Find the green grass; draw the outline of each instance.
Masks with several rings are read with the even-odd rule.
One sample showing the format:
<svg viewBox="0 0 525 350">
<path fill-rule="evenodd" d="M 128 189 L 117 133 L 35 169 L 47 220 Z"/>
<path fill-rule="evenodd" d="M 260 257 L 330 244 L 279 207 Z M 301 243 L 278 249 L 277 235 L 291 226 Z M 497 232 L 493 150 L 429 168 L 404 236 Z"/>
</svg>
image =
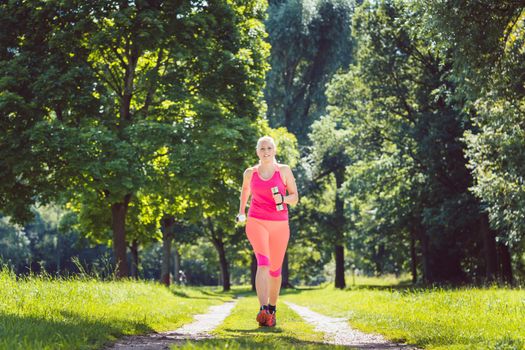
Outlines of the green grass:
<svg viewBox="0 0 525 350">
<path fill-rule="evenodd" d="M 218 304 L 231 299 L 232 294 L 214 292 L 211 288 L 166 288 L 158 283 L 130 281 L 107 282 L 73 279 L 63 280 L 35 277 L 18 279 L 5 270 L 0 272 L 0 349 L 96 349 L 119 336 L 176 329 L 185 323 L 191 322 L 194 314 L 206 312 L 209 306 Z"/>
<path fill-rule="evenodd" d="M 283 291 L 278 309 L 278 323 L 276 328 L 260 328 L 254 320 L 258 304 L 253 293 L 247 293 L 245 288 L 236 288 L 230 293 L 220 293 L 211 288 L 179 287 L 170 289 L 153 282 L 121 281 L 102 282 L 91 279 L 57 279 L 37 277 L 19 278 L 4 270 L 0 272 L 0 349 L 97 349 L 124 335 L 138 334 L 175 329 L 193 320 L 193 315 L 206 312 L 209 307 L 230 300 L 234 294 L 243 294 L 233 312 L 214 333 L 217 338 L 182 344 L 182 349 L 213 349 L 217 348 L 240 349 L 321 349 L 334 347 L 322 344 L 323 334 L 316 332 L 281 301 L 289 300 L 326 315 L 349 318 L 351 325 L 366 332 L 382 333 L 391 340 L 404 341 L 429 349 L 525 349 L 525 291 L 500 288 L 420 289 L 388 285 L 399 281 L 356 279 L 356 285 L 346 290 L 338 290 L 330 287 Z"/>
<path fill-rule="evenodd" d="M 323 334 L 314 331 L 312 326 L 308 325 L 296 314 L 282 303 L 278 305 L 277 322 L 276 328 L 259 327 L 255 319 L 259 304 L 255 296 L 251 295 L 241 298 L 232 312 L 221 325 L 213 332 L 215 339 L 187 343 L 179 347 L 173 347 L 173 349 L 225 349 L 293 349 L 341 349 L 343 348 L 322 344 Z"/>
<path fill-rule="evenodd" d="M 355 282 L 355 286 L 368 287 L 387 287 L 407 285 L 411 284 L 411 275 L 404 274 L 399 277 L 392 275 L 386 275 L 379 277 L 356 276 L 348 275 L 346 276 L 346 280 L 348 284 L 353 285 Z"/>
<path fill-rule="evenodd" d="M 376 286 L 370 285 L 363 280 L 360 285 L 344 290 L 337 290 L 330 286 L 316 289 L 294 290 L 285 292 L 281 300 L 288 300 L 298 304 L 308 306 L 313 310 L 326 315 L 349 318 L 351 326 L 363 331 L 381 333 L 390 340 L 403 341 L 429 349 L 525 349 L 525 291 L 496 288 L 483 289 L 475 288 L 449 289 L 413 289 L 402 287 L 391 288 L 382 283 Z"/>
</svg>

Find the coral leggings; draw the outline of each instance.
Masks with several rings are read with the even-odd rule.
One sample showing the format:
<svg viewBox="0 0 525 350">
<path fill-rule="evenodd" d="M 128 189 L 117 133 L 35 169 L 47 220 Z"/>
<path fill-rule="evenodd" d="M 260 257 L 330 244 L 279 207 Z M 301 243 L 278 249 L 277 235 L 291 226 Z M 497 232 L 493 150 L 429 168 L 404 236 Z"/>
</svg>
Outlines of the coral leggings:
<svg viewBox="0 0 525 350">
<path fill-rule="evenodd" d="M 281 274 L 281 269 L 290 234 L 289 224 L 288 220 L 275 221 L 271 220 L 264 220 L 251 217 L 248 217 L 246 227 L 246 233 L 255 253 L 258 266 L 269 266 L 269 272 L 272 277 L 279 277 Z"/>
</svg>

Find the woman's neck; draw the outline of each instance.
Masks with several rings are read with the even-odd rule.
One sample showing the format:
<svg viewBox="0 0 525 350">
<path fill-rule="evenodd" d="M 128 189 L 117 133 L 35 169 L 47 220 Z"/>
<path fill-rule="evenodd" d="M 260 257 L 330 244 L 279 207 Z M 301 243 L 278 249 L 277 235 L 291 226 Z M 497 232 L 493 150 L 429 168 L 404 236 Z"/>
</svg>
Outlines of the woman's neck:
<svg viewBox="0 0 525 350">
<path fill-rule="evenodd" d="M 259 167 L 264 169 L 268 169 L 273 168 L 274 164 L 276 164 L 276 162 L 274 158 L 270 159 L 272 160 L 262 161 L 259 162 Z"/>
</svg>

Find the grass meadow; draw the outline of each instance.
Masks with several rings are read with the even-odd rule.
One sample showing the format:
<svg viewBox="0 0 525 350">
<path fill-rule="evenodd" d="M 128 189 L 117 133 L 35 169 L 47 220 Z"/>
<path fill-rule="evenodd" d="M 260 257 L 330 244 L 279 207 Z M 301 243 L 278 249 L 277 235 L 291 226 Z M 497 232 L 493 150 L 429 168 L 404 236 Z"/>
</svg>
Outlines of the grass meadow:
<svg viewBox="0 0 525 350">
<path fill-rule="evenodd" d="M 205 312 L 210 306 L 219 304 L 232 298 L 232 294 L 214 292 L 211 288 L 177 287 L 169 289 L 157 283 L 134 281 L 98 281 L 94 279 L 57 279 L 41 277 L 18 278 L 4 269 L 0 274 L 0 349 L 97 349 L 123 335 L 137 334 L 175 329 L 186 323 L 192 322 L 194 314 Z"/>
<path fill-rule="evenodd" d="M 215 338 L 186 343 L 174 348 L 191 349 L 213 349 L 217 348 L 240 349 L 326 349 L 335 347 L 322 344 L 323 335 L 315 330 L 281 302 L 278 307 L 278 323 L 276 328 L 260 328 L 255 320 L 258 304 L 254 293 L 247 287 L 236 287 L 232 292 L 223 293 L 212 287 L 165 287 L 157 283 L 131 280 L 113 281 L 101 281 L 91 278 L 58 279 L 49 277 L 17 277 L 7 270 L 1 270 L 0 275 L 0 349 L 100 349 L 123 335 L 142 334 L 157 331 L 173 330 L 193 320 L 193 315 L 206 312 L 209 307 L 231 300 L 235 295 L 239 296 L 238 304 L 227 318 L 214 332 Z M 280 301 L 288 300 L 329 316 L 348 318 L 351 326 L 366 332 L 380 333 L 391 340 L 405 342 L 427 349 L 474 349 L 525 350 L 525 290 L 500 288 L 413 288 L 393 279 L 368 279 L 360 277 L 354 285 L 344 290 L 335 289 L 330 285 L 314 288 L 291 289 L 283 291 Z"/>
<path fill-rule="evenodd" d="M 341 291 L 330 286 L 296 291 L 292 290 L 284 292 L 281 300 L 288 300 L 301 305 L 309 306 L 312 310 L 331 316 L 348 318 L 351 326 L 362 331 L 380 333 L 389 339 L 417 345 L 426 349 L 478 349 L 519 350 L 525 349 L 525 290 L 493 287 L 489 288 L 413 288 L 401 285 L 385 283 L 383 280 L 360 278 L 354 286 Z"/>
</svg>

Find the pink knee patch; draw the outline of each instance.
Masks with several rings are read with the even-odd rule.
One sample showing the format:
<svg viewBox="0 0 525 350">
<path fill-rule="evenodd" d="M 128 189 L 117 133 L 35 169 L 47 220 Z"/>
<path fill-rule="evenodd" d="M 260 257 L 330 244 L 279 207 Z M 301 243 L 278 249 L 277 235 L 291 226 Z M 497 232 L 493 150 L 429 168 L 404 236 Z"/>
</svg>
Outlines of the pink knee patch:
<svg viewBox="0 0 525 350">
<path fill-rule="evenodd" d="M 269 266 L 269 258 L 264 255 L 257 253 L 256 254 L 256 258 L 258 267 L 259 266 Z"/>
<path fill-rule="evenodd" d="M 274 271 L 269 271 L 269 274 L 273 277 L 279 277 L 281 274 L 281 268 L 278 269 Z"/>
</svg>

